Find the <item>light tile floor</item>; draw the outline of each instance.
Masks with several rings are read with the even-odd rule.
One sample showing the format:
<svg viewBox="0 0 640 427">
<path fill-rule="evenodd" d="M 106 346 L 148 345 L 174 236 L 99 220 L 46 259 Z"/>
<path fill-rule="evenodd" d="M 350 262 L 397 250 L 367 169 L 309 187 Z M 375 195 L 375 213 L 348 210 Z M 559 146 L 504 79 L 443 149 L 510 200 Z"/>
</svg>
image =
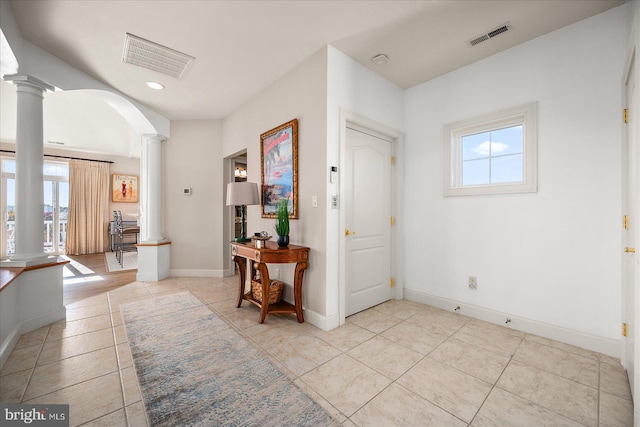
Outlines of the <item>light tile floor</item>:
<svg viewBox="0 0 640 427">
<path fill-rule="evenodd" d="M 345 426 L 562 426 L 631 426 L 633 409 L 628 380 L 619 361 L 611 357 L 409 301 L 390 301 L 348 318 L 343 327 L 327 332 L 321 331 L 308 323 L 298 324 L 293 316 L 269 315 L 263 325 L 258 324 L 258 308 L 246 302 L 236 309 L 237 279 L 173 278 L 158 282 L 135 282 L 113 291 L 68 304 L 68 319 L 23 335 L 0 373 L 0 402 L 70 403 L 71 425 L 102 426 L 144 426 L 146 417 L 119 308 L 119 303 L 181 291 L 189 290 L 266 353 L 279 368 Z"/>
</svg>

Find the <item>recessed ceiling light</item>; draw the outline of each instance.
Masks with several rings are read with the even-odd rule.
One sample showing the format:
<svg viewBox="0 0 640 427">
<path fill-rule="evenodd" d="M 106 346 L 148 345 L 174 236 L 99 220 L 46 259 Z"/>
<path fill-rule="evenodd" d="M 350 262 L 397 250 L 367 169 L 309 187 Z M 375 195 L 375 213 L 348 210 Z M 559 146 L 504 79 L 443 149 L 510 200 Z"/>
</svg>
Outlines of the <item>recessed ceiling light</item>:
<svg viewBox="0 0 640 427">
<path fill-rule="evenodd" d="M 371 62 L 376 65 L 381 65 L 389 61 L 389 57 L 385 54 L 378 54 L 370 58 Z"/>
<path fill-rule="evenodd" d="M 164 89 L 164 85 L 161 84 L 157 82 L 151 81 L 147 81 L 146 84 L 148 87 L 156 90 L 160 90 Z"/>
</svg>

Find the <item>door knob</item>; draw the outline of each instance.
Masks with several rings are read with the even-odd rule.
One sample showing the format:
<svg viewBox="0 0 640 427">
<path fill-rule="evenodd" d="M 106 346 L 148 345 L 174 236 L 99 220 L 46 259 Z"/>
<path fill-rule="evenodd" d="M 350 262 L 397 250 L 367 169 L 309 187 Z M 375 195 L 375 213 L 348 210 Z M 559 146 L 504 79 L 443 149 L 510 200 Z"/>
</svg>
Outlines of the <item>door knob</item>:
<svg viewBox="0 0 640 427">
<path fill-rule="evenodd" d="M 635 248 L 625 247 L 624 252 L 627 253 L 635 253 Z"/>
<path fill-rule="evenodd" d="M 345 229 L 345 236 L 350 236 L 348 235 L 356 234 L 356 232 L 355 231 L 351 231 L 347 229 Z"/>
</svg>

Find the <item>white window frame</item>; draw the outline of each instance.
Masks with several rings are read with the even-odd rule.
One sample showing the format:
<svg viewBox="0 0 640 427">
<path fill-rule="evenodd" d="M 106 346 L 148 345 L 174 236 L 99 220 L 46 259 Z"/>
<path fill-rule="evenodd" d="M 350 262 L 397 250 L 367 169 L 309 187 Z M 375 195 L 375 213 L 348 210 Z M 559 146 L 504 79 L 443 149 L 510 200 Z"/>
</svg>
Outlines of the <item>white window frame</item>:
<svg viewBox="0 0 640 427">
<path fill-rule="evenodd" d="M 536 102 L 526 105 L 515 107 L 452 123 L 444 126 L 444 196 L 460 196 L 519 193 L 537 192 L 537 131 Z M 470 185 L 462 186 L 462 156 L 461 141 L 464 136 L 500 129 L 523 124 L 523 182 Z"/>
</svg>

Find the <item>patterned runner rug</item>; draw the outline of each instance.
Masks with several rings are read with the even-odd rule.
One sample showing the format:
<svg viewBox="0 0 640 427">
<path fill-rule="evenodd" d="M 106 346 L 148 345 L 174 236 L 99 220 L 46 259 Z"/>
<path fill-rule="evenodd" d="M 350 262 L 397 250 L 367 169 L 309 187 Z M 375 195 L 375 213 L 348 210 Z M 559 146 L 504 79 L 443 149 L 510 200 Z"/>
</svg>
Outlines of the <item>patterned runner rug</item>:
<svg viewBox="0 0 640 427">
<path fill-rule="evenodd" d="M 325 410 L 310 398 L 253 346 L 189 292 L 182 292 L 153 299 L 121 304 L 121 309 L 147 414 L 152 426 L 339 426 Z"/>
</svg>

